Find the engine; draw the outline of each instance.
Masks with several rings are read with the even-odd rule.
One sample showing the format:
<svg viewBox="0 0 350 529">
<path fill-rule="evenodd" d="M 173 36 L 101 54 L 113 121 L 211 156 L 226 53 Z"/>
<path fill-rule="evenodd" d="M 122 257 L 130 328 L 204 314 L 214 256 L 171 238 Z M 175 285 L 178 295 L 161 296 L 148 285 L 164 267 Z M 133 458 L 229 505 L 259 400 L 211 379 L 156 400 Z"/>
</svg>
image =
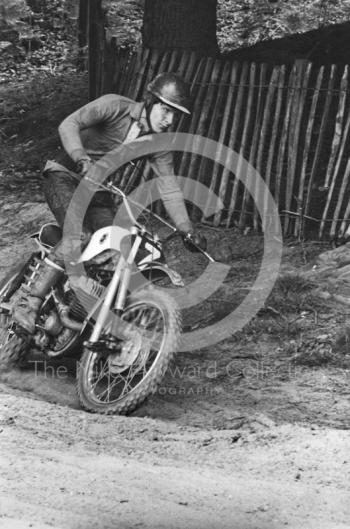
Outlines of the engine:
<svg viewBox="0 0 350 529">
<path fill-rule="evenodd" d="M 74 281 L 73 287 L 74 288 L 67 293 L 68 297 L 67 303 L 69 306 L 69 316 L 78 321 L 83 321 L 88 313 L 88 312 L 92 310 L 98 300 L 104 295 L 105 287 L 96 280 L 94 279 L 82 276 L 76 281 Z"/>
</svg>

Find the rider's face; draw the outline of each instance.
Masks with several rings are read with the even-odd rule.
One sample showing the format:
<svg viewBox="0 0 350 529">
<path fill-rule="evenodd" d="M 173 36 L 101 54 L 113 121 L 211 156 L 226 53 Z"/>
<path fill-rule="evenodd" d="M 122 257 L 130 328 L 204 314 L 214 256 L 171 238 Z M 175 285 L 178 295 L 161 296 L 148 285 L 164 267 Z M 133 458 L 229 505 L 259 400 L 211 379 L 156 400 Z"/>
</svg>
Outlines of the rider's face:
<svg viewBox="0 0 350 529">
<path fill-rule="evenodd" d="M 180 112 L 165 104 L 165 103 L 160 102 L 153 105 L 150 114 L 150 122 L 152 129 L 155 133 L 166 132 L 180 116 Z"/>
</svg>

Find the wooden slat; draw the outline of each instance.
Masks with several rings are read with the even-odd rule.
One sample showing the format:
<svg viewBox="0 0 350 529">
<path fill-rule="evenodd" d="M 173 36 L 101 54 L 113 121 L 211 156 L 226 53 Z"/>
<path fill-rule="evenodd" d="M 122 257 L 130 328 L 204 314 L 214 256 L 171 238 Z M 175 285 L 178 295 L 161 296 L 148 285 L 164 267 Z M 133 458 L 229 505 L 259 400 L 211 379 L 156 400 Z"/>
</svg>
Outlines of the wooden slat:
<svg viewBox="0 0 350 529">
<path fill-rule="evenodd" d="M 347 229 L 349 225 L 350 215 L 350 202 L 348 199 L 347 202 L 347 206 L 343 215 L 343 219 L 342 219 L 340 228 L 338 232 L 338 237 L 343 237 L 345 232 Z M 348 159 L 346 169 L 344 174 L 348 173 L 349 169 L 350 159 Z M 347 181 L 349 177 L 350 176 L 347 176 Z"/>
<path fill-rule="evenodd" d="M 326 131 L 330 108 L 331 103 L 333 95 L 333 90 L 335 78 L 336 70 L 336 66 L 332 64 L 331 68 L 330 75 L 328 83 L 326 98 L 323 110 L 322 118 L 320 128 L 318 135 L 317 143 L 314 156 L 312 163 L 311 171 L 308 184 L 304 211 L 304 215 L 310 215 L 309 210 L 312 192 L 312 188 L 315 177 L 318 170 L 319 162 L 320 155 L 323 147 L 324 137 Z"/>
<path fill-rule="evenodd" d="M 127 95 L 129 90 L 129 86 L 130 74 L 134 66 L 135 57 L 135 53 L 129 52 L 126 58 L 125 64 L 125 68 L 123 78 L 122 88 L 121 92 L 123 95 Z"/>
<path fill-rule="evenodd" d="M 260 131 L 259 141 L 256 164 L 256 170 L 262 177 L 263 173 L 262 166 L 263 154 L 265 151 L 265 145 L 268 139 L 268 134 L 271 118 L 271 112 L 274 98 L 276 93 L 278 80 L 280 73 L 280 66 L 275 66 L 272 72 L 269 83 L 268 92 L 266 97 L 262 120 Z M 258 225 L 258 213 L 256 207 L 254 211 L 253 224 L 256 229 Z M 268 186 L 266 179 L 266 173 L 265 175 L 265 180 L 264 199 L 263 201 L 265 205 L 267 202 L 266 186 Z M 264 217 L 267 212 L 264 211 Z M 257 192 L 256 188 L 255 192 Z"/>
<path fill-rule="evenodd" d="M 119 86 L 121 78 L 121 55 L 117 47 L 116 39 L 114 37 L 112 42 L 111 43 L 113 59 L 112 66 L 113 72 L 112 76 L 113 78 L 112 87 L 112 91 L 116 93 L 119 93 Z M 105 72 L 105 75 L 110 75 L 110 72 Z"/>
<path fill-rule="evenodd" d="M 300 173 L 299 186 L 297 198 L 297 211 L 298 215 L 296 219 L 294 235 L 301 239 L 303 234 L 303 224 L 304 198 L 305 186 L 308 160 L 315 119 L 315 115 L 321 87 L 323 82 L 324 68 L 322 65 L 317 76 L 316 83 L 312 99 L 305 136 L 304 147 L 302 157 L 302 164 Z"/>
<path fill-rule="evenodd" d="M 150 63 L 148 68 L 147 77 L 147 82 L 149 82 L 157 75 L 160 62 L 162 58 L 163 54 L 157 50 L 152 50 Z"/>
<path fill-rule="evenodd" d="M 213 73 L 211 80 L 211 84 L 216 85 L 216 91 L 214 90 L 214 86 L 210 86 L 207 96 L 209 103 L 208 108 L 204 111 L 208 113 L 207 119 L 208 124 L 201 129 L 200 125 L 198 128 L 198 133 L 211 139 L 215 139 L 218 123 L 222 116 L 222 109 L 225 97 L 228 90 L 228 84 L 231 66 L 230 63 L 224 63 L 221 61 L 216 61 L 214 66 Z M 210 163 L 210 170 L 213 163 L 211 159 L 208 164 L 208 161 L 204 156 L 202 156 L 199 164 L 197 180 L 204 183 L 209 188 L 212 184 L 212 175 L 209 171 L 208 166 Z M 206 208 L 208 204 L 207 200 L 205 203 L 201 204 L 202 212 L 202 221 L 207 215 Z M 199 193 L 196 193 L 194 199 L 194 204 L 199 204 Z"/>
<path fill-rule="evenodd" d="M 224 66 L 221 79 L 222 86 L 219 89 L 216 102 L 215 107 L 209 129 L 208 134 L 209 138 L 214 138 L 215 131 L 217 127 L 218 119 L 221 123 L 220 131 L 217 135 L 218 151 L 217 155 L 218 159 L 221 157 L 223 142 L 224 142 L 227 130 L 227 123 L 229 116 L 229 112 L 225 112 L 231 108 L 234 87 L 231 85 L 235 83 L 236 73 L 236 68 L 232 66 L 232 62 L 228 61 L 224 63 Z M 211 192 L 215 192 L 216 188 L 219 169 L 221 167 L 219 163 L 215 163 L 210 178 L 209 188 Z M 203 210 L 202 221 L 207 217 L 212 215 L 214 211 L 208 208 L 214 206 L 211 201 L 210 196 L 212 194 L 208 194 L 208 198 Z M 234 78 L 232 78 L 232 74 L 234 71 Z M 221 216 L 221 211 L 217 213 Z M 203 169 L 201 166 L 200 173 Z"/>
<path fill-rule="evenodd" d="M 127 92 L 128 88 L 127 81 L 129 76 L 128 73 L 130 66 L 132 62 L 132 58 L 135 56 L 129 52 L 125 55 L 123 63 L 123 69 L 122 74 L 119 91 L 120 94 L 125 95 Z"/>
<path fill-rule="evenodd" d="M 286 175 L 284 164 L 285 156 L 287 145 L 290 123 L 291 110 L 294 97 L 294 92 L 296 69 L 294 64 L 289 76 L 285 110 L 282 121 L 282 127 L 280 141 L 278 149 L 278 154 L 276 168 L 274 196 L 276 205 L 279 207 L 280 203 L 280 191 L 283 175 Z"/>
<path fill-rule="evenodd" d="M 141 99 L 143 94 L 147 77 L 147 67 L 150 57 L 150 49 L 144 49 L 141 54 L 139 62 L 136 69 L 134 81 L 133 98 L 137 101 Z"/>
<path fill-rule="evenodd" d="M 243 158 L 247 148 L 249 137 L 249 132 L 251 125 L 251 118 L 253 107 L 253 99 L 255 82 L 256 72 L 256 64 L 251 62 L 250 69 L 247 102 L 245 106 L 243 130 L 239 152 L 240 156 L 236 168 L 236 178 L 233 185 L 233 189 L 228 212 L 227 222 L 227 226 L 229 226 L 233 214 L 237 206 L 238 190 L 241 181 L 244 186 L 245 175 L 241 175 Z M 237 176 L 242 176 L 240 181 Z"/>
<path fill-rule="evenodd" d="M 343 129 L 344 121 L 344 111 L 346 99 L 346 90 L 348 82 L 348 67 L 346 66 L 344 70 L 341 82 L 341 90 L 339 100 L 338 110 L 336 118 L 335 128 L 330 158 L 327 169 L 326 181 L 329 188 L 326 203 L 323 212 L 319 232 L 321 236 L 326 224 L 326 219 L 329 214 L 329 210 L 336 188 L 336 184 L 339 174 L 340 166 L 342 161 L 348 133 L 350 125 L 349 114 Z M 336 223 L 333 222 L 331 226 L 331 230 L 334 236 L 336 227 Z M 330 167 L 334 170 L 330 174 Z M 333 213 L 338 218 L 338 213 Z M 340 115 L 340 110 L 343 113 Z"/>
<path fill-rule="evenodd" d="M 186 81 L 191 85 L 191 97 L 194 102 L 195 99 L 195 92 L 196 80 L 200 72 L 200 64 L 205 64 L 198 61 L 198 56 L 195 52 L 191 52 L 189 55 L 187 64 L 183 71 L 183 76 Z M 185 123 L 187 125 L 187 129 L 190 125 L 190 121 L 192 118 L 194 110 L 193 108 L 192 115 L 190 118 L 185 114 L 181 117 L 176 130 L 180 131 L 184 130 Z"/>
<path fill-rule="evenodd" d="M 320 227 L 320 235 L 322 236 L 325 225 L 325 219 L 327 218 L 330 206 L 336 186 L 336 182 L 338 178 L 340 168 L 346 144 L 348 140 L 348 136 L 350 128 L 350 111 L 348 114 L 343 133 L 336 162 L 332 179 L 328 193 L 327 198 L 326 204 L 323 211 L 322 219 Z"/>
<path fill-rule="evenodd" d="M 293 104 L 291 112 L 295 119 L 291 119 L 290 139 L 288 147 L 288 162 L 286 182 L 286 191 L 285 208 L 288 212 L 292 210 L 292 203 L 293 193 L 296 175 L 296 170 L 299 150 L 300 136 L 300 131 L 304 109 L 305 102 L 312 64 L 308 63 L 297 61 L 296 66 L 297 73 L 296 78 L 296 84 L 294 88 L 294 95 Z M 290 217 L 287 215 L 284 222 L 284 234 L 288 234 Z"/>
<path fill-rule="evenodd" d="M 258 142 L 260 134 L 264 99 L 264 93 L 266 93 L 266 87 L 267 65 L 263 63 L 260 68 L 259 83 L 257 102 L 252 139 L 250 145 L 250 151 L 248 161 L 250 166 L 248 171 L 254 170 L 258 148 Z M 245 187 L 239 220 L 239 227 L 244 229 L 246 222 L 246 210 L 250 202 L 254 203 L 255 197 L 250 197 L 247 187 Z M 259 188 L 255 187 L 256 191 Z"/>
<path fill-rule="evenodd" d="M 140 57 L 138 53 L 134 53 L 131 58 L 130 65 L 129 63 L 126 82 L 126 90 L 125 94 L 133 100 L 134 96 L 133 92 L 137 69 L 139 66 Z"/>
<path fill-rule="evenodd" d="M 330 158 L 329 159 L 324 186 L 326 189 L 329 185 L 331 176 L 334 166 L 336 155 L 338 151 L 343 129 L 346 99 L 348 86 L 348 65 L 346 65 L 342 77 L 340 87 L 339 101 L 337 115 L 335 121 L 335 127 Z"/>
<path fill-rule="evenodd" d="M 239 70 L 239 66 L 237 62 L 234 62 L 232 66 L 228 61 L 227 66 L 230 71 L 230 77 L 228 91 L 226 98 L 226 103 L 223 111 L 222 122 L 218 140 L 219 146 L 224 145 L 230 126 L 230 121 L 231 109 L 233 105 L 234 96 L 237 92 L 236 84 Z M 222 171 L 221 165 L 217 163 L 214 167 L 210 189 L 212 191 L 217 192 L 217 189 L 220 170 Z M 219 201 L 219 205 L 225 204 L 226 186 L 220 186 L 218 193 Z M 223 211 L 221 210 L 214 215 L 214 226 L 219 226 L 222 217 Z M 220 158 L 222 154 L 222 148 L 219 147 L 218 158 Z M 230 174 L 224 166 L 224 170 L 226 169 L 227 176 Z"/>
<path fill-rule="evenodd" d="M 210 78 L 214 64 L 214 59 L 210 58 L 204 58 L 199 65 L 193 81 L 191 91 L 193 100 L 195 102 L 188 132 L 191 134 L 196 134 L 202 106 L 208 87 L 208 82 Z M 189 166 L 192 162 L 192 155 L 185 153 L 182 157 L 179 170 L 179 174 L 184 175 L 188 178 L 190 178 Z M 189 189 L 190 183 L 187 186 L 185 184 L 184 194 Z M 185 150 L 189 148 L 192 141 L 191 139 L 187 144 Z"/>
<path fill-rule="evenodd" d="M 202 106 L 198 123 L 196 129 L 196 135 L 209 136 L 214 133 L 212 128 L 215 122 L 215 115 L 218 109 L 217 105 L 218 99 L 217 100 L 218 81 L 222 65 L 222 61 L 216 59 L 211 74 L 210 79 Z M 207 161 L 205 158 L 205 148 L 202 156 L 192 156 L 188 170 L 187 176 L 194 180 L 200 181 L 206 184 L 210 184 L 210 181 L 204 179 L 204 171 Z M 194 192 L 193 199 L 193 204 L 198 203 L 198 188 L 193 188 Z M 216 103 L 213 110 L 214 100 Z M 206 204 L 202 204 L 203 209 Z M 198 206 L 193 206 L 192 210 Z"/>
<path fill-rule="evenodd" d="M 121 72 L 121 66 L 120 55 L 119 51 L 117 47 L 117 42 L 116 37 L 112 37 L 110 42 L 111 62 L 111 71 L 105 70 L 104 75 L 112 78 L 111 85 L 111 92 L 118 93 L 118 89 L 120 80 Z"/>
<path fill-rule="evenodd" d="M 286 147 L 286 158 L 287 162 L 284 172 L 283 170 L 284 190 L 284 198 L 281 192 L 282 207 L 285 211 L 283 221 L 283 232 L 285 236 L 288 232 L 290 217 L 288 213 L 292 208 L 292 196 L 294 180 L 293 181 L 294 173 L 294 168 L 297 156 L 297 152 L 294 151 L 295 147 L 295 136 L 299 106 L 300 95 L 302 80 L 301 64 L 300 61 L 295 61 L 293 69 L 294 71 L 294 75 L 292 79 L 292 85 L 290 88 L 291 103 L 290 116 L 288 127 Z"/>
<path fill-rule="evenodd" d="M 130 55 L 126 50 L 122 50 L 120 53 L 120 59 L 119 57 L 120 65 L 120 74 L 118 82 L 118 86 L 116 91 L 119 95 L 123 93 L 123 87 L 125 84 L 126 75 L 126 71 Z"/>
<path fill-rule="evenodd" d="M 179 52 L 177 51 L 172 54 L 172 59 L 169 65 L 169 71 L 171 71 L 176 73 L 181 76 L 187 81 L 188 79 L 185 75 L 187 70 L 187 66 L 189 62 L 191 57 L 191 53 L 189 52 Z"/>
<path fill-rule="evenodd" d="M 102 94 L 113 92 L 113 88 L 115 85 L 115 80 L 118 73 L 114 67 L 116 56 L 116 40 L 113 36 L 109 41 L 105 40 L 105 66 L 102 72 L 103 82 L 103 87 Z"/>
<path fill-rule="evenodd" d="M 154 76 L 159 75 L 157 74 L 163 73 L 169 71 L 169 65 L 172 55 L 172 53 L 170 52 L 165 52 L 161 58 L 161 59 L 156 72 L 154 72 Z M 174 57 L 176 57 L 176 54 L 174 54 Z"/>
<path fill-rule="evenodd" d="M 331 226 L 330 232 L 330 236 L 334 239 L 336 232 L 336 228 L 339 223 L 339 217 L 342 205 L 345 197 L 345 193 L 347 189 L 349 180 L 350 172 L 350 160 L 348 159 L 347 163 L 343 177 L 340 189 L 338 192 L 338 200 L 333 215 L 332 214 L 333 220 Z M 348 203 L 350 198 L 346 197 Z"/>
<path fill-rule="evenodd" d="M 187 82 L 191 83 L 191 94 L 193 90 L 193 85 L 196 81 L 196 72 L 198 71 L 198 67 L 201 59 L 196 52 L 191 52 L 189 55 L 188 61 L 186 65 L 186 67 L 183 74 Z"/>
<path fill-rule="evenodd" d="M 180 54 L 178 50 L 174 50 L 168 54 L 168 60 L 165 71 L 172 72 L 176 72 L 177 68 L 178 63 L 179 65 L 180 58 Z"/>
<path fill-rule="evenodd" d="M 142 74 L 143 63 L 142 60 L 143 53 L 140 49 L 135 55 L 133 62 L 133 67 L 132 71 L 128 73 L 128 97 L 135 100 L 137 96 L 137 83 L 138 85 L 140 70 Z"/>
<path fill-rule="evenodd" d="M 201 112 L 197 111 L 198 119 L 194 131 L 195 135 L 203 135 L 206 130 L 209 113 L 211 109 L 214 88 L 219 72 L 221 64 L 219 60 L 212 60 L 208 61 L 210 72 L 210 77 L 205 81 L 203 81 L 203 89 L 200 96 L 197 96 L 196 101 L 196 106 L 200 104 Z M 187 178 L 185 185 L 184 192 L 188 194 L 190 190 L 194 191 L 193 180 L 198 180 L 199 176 L 198 171 L 199 165 L 201 161 L 201 156 L 192 154 L 188 165 L 186 174 Z M 191 200 L 195 200 L 194 195 Z M 192 212 L 193 208 L 191 208 Z"/>
<path fill-rule="evenodd" d="M 233 116 L 230 135 L 228 141 L 228 145 L 234 152 L 239 129 L 238 125 L 239 125 L 241 116 L 244 109 L 243 106 L 243 100 L 246 86 L 249 67 L 249 63 L 245 62 L 243 64 L 238 85 L 237 97 L 234 106 L 228 110 L 231 118 Z M 227 193 L 230 175 L 232 174 L 229 168 L 231 164 L 230 155 L 228 153 L 223 171 L 219 191 L 219 198 L 221 198 L 224 203 L 229 200 Z M 233 72 L 234 78 L 236 83 L 236 72 Z M 218 219 L 216 215 L 214 222 L 218 223 Z"/>
<path fill-rule="evenodd" d="M 282 64 L 280 71 L 277 90 L 277 97 L 276 108 L 274 114 L 274 120 L 273 124 L 266 168 L 265 173 L 265 181 L 271 190 L 272 171 L 273 163 L 275 156 L 275 151 L 279 149 L 278 136 L 280 126 L 281 116 L 281 112 L 283 103 L 285 87 L 286 67 Z M 264 214 L 268 213 L 267 212 L 267 194 L 264 198 Z"/>
</svg>

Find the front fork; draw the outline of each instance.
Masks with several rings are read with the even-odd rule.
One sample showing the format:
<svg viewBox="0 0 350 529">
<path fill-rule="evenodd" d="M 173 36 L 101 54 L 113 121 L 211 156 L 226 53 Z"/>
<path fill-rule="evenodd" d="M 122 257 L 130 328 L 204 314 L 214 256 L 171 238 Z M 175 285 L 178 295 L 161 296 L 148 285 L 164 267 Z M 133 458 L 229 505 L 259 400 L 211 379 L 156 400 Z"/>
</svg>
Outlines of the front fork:
<svg viewBox="0 0 350 529">
<path fill-rule="evenodd" d="M 117 333 L 119 321 L 114 326 L 114 321 L 120 314 L 125 305 L 126 296 L 129 288 L 132 266 L 134 262 L 142 240 L 139 227 L 132 227 L 131 234 L 136 236 L 127 258 L 121 253 L 118 263 L 110 283 L 107 288 L 104 300 L 101 306 L 89 341 L 94 344 L 99 340 L 102 332 L 109 322 L 112 321 L 112 333 Z M 114 307 L 118 313 L 111 314 L 112 303 L 115 299 Z"/>
</svg>

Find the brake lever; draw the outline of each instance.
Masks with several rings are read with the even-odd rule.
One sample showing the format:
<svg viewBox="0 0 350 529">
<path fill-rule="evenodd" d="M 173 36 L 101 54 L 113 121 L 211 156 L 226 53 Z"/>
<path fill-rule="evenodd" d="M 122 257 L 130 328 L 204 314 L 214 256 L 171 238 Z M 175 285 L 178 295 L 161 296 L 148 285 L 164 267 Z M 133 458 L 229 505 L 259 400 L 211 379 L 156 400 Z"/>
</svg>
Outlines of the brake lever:
<svg viewBox="0 0 350 529">
<path fill-rule="evenodd" d="M 185 236 L 179 231 L 174 228 L 173 229 L 174 231 L 167 236 L 162 242 L 164 243 L 169 241 L 178 236 L 181 236 L 183 240 L 188 242 L 194 246 L 198 252 L 203 254 L 210 262 L 216 262 L 214 258 L 207 252 L 194 243 L 190 236 L 187 233 Z"/>
<path fill-rule="evenodd" d="M 186 234 L 186 235 L 183 240 L 191 244 L 197 251 L 201 253 L 211 262 L 216 262 L 214 258 L 206 251 L 204 250 L 193 241 L 191 236 L 189 235 L 191 234 Z"/>
</svg>

